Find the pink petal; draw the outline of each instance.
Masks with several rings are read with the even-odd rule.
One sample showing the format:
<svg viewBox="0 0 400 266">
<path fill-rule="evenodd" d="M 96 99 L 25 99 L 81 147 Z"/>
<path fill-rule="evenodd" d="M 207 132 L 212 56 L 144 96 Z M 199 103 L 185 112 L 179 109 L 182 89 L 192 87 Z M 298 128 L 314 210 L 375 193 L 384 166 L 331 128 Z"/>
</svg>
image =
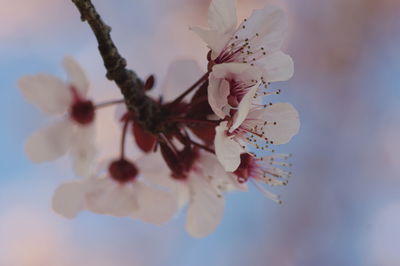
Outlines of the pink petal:
<svg viewBox="0 0 400 266">
<path fill-rule="evenodd" d="M 70 84 L 74 86 L 82 97 L 86 97 L 89 87 L 89 82 L 83 70 L 77 61 L 76 61 L 71 57 L 65 57 L 63 63 L 65 69 L 68 75 L 69 81 Z"/>
<path fill-rule="evenodd" d="M 38 75 L 22 77 L 18 82 L 18 86 L 19 86 L 23 94 L 27 100 L 38 107 L 43 111 L 49 114 L 61 114 L 65 112 L 68 108 L 71 101 L 71 94 L 69 88 L 65 84 L 65 83 L 56 77 L 50 75 L 44 74 L 38 74 Z"/>
<path fill-rule="evenodd" d="M 260 84 L 260 82 L 259 82 L 255 85 L 248 91 L 239 104 L 238 109 L 233 119 L 233 123 L 229 130 L 230 134 L 231 133 L 241 125 L 245 119 L 246 119 L 251 107 L 252 107 L 252 102 Z"/>
<path fill-rule="evenodd" d="M 135 163 L 138 167 L 140 175 L 147 181 L 152 184 L 166 188 L 170 189 L 175 188 L 176 182 L 170 177 L 171 173 L 163 159 L 158 151 L 157 153 L 151 153 L 142 157 L 135 161 Z"/>
<path fill-rule="evenodd" d="M 154 189 L 149 186 L 137 181 L 134 185 L 138 187 L 137 190 L 137 196 L 139 207 L 139 211 L 137 216 L 145 222 L 156 224 L 161 224 L 167 221 L 177 212 L 178 206 L 176 198 L 171 195 L 173 194 L 163 191 Z"/>
<path fill-rule="evenodd" d="M 260 59 L 259 62 L 263 67 L 263 77 L 265 81 L 269 82 L 284 81 L 289 80 L 293 76 L 294 70 L 294 64 L 292 58 L 288 55 L 280 51 L 271 54 L 266 56 Z"/>
<path fill-rule="evenodd" d="M 204 175 L 210 177 L 210 184 L 216 189 L 223 191 L 232 191 L 234 190 L 247 191 L 247 187 L 246 184 L 240 184 L 237 179 L 232 173 L 226 172 L 216 157 L 217 156 L 207 153 L 202 153 L 199 158 L 199 162 L 203 167 Z"/>
<path fill-rule="evenodd" d="M 90 173 L 92 168 L 92 164 L 95 157 L 97 151 L 95 145 L 94 141 L 95 137 L 95 125 L 83 126 L 85 127 L 78 126 L 76 128 L 71 148 L 71 156 L 73 160 L 73 166 L 75 174 L 79 176 L 88 176 Z"/>
<path fill-rule="evenodd" d="M 132 216 L 138 210 L 137 195 L 135 190 L 132 184 L 126 184 L 122 185 L 115 182 L 109 177 L 103 178 L 91 178 L 88 182 L 88 186 L 86 194 L 86 208 L 91 211 L 96 213 L 109 215 L 121 217 L 128 216 Z"/>
<path fill-rule="evenodd" d="M 213 67 L 212 72 L 209 79 L 208 96 L 210 105 L 215 113 L 221 118 L 224 118 L 229 110 L 224 110 L 223 107 L 228 107 L 228 97 L 230 93 L 230 86 L 228 80 L 233 79 L 237 81 L 237 82 L 241 81 L 246 84 L 252 84 L 261 77 L 261 70 L 257 67 L 247 65 L 249 64 L 237 63 L 225 63 L 221 64 L 218 64 Z"/>
<path fill-rule="evenodd" d="M 216 128 L 216 134 L 214 144 L 215 142 L 215 149 L 216 155 L 218 159 L 226 171 L 231 172 L 235 171 L 240 164 L 240 155 L 243 151 L 241 145 L 235 141 L 230 137 L 227 136 L 227 122 L 225 121 L 219 124 Z"/>
<path fill-rule="evenodd" d="M 238 28 L 242 28 L 244 24 L 245 29 L 239 31 L 237 35 L 238 35 L 239 39 L 250 39 L 250 45 L 253 47 L 263 47 L 266 51 L 270 52 L 274 52 L 280 49 L 284 38 L 287 27 L 287 19 L 286 15 L 284 11 L 278 7 L 268 5 L 263 9 L 255 10 L 245 23 L 244 21 Z"/>
<path fill-rule="evenodd" d="M 85 188 L 81 181 L 72 181 L 71 182 L 65 183 L 58 187 L 54 193 L 52 201 L 52 206 L 54 211 L 66 218 L 74 218 L 79 212 L 83 210 L 84 206 L 84 198 Z"/>
<path fill-rule="evenodd" d="M 264 128 L 265 134 L 267 138 L 275 144 L 284 144 L 290 141 L 291 138 L 298 133 L 300 125 L 299 116 L 297 111 L 291 104 L 285 103 L 276 103 L 262 110 L 252 111 L 248 116 L 256 118 L 270 122 Z M 276 125 L 272 124 L 276 121 Z"/>
<path fill-rule="evenodd" d="M 209 6 L 208 15 L 208 23 L 210 28 L 214 30 L 218 31 L 222 33 L 231 33 L 231 34 L 235 31 L 237 23 L 236 9 L 234 0 L 213 0 Z"/>
<path fill-rule="evenodd" d="M 220 54 L 231 38 L 232 36 L 228 34 L 223 34 L 215 30 L 208 30 L 197 27 L 191 27 L 190 29 L 196 33 L 208 46 L 213 52 L 212 60 Z"/>
<path fill-rule="evenodd" d="M 213 75 L 217 78 L 226 78 L 224 79 L 232 78 L 250 83 L 252 79 L 253 80 L 259 80 L 261 76 L 261 72 L 260 68 L 243 63 L 221 63 L 223 64 L 218 64 L 213 67 L 212 71 Z"/>
<path fill-rule="evenodd" d="M 204 237 L 213 232 L 220 222 L 223 216 L 224 202 L 223 197 L 216 192 L 206 181 L 203 176 L 194 176 L 191 180 L 191 200 L 187 212 L 187 216 L 186 229 L 191 236 L 196 237 Z"/>
<path fill-rule="evenodd" d="M 25 150 L 28 156 L 33 162 L 38 163 L 42 162 L 56 159 L 64 155 L 68 150 L 70 146 L 73 126 L 68 120 L 63 120 L 52 124 L 52 125 L 34 133 L 27 141 L 25 146 Z"/>
<path fill-rule="evenodd" d="M 182 208 L 186 206 L 189 201 L 191 197 L 189 187 L 186 182 L 176 182 L 177 185 L 173 191 L 172 189 L 172 193 L 176 196 L 179 208 Z"/>
<path fill-rule="evenodd" d="M 211 74 L 209 78 L 208 95 L 208 101 L 212 109 L 216 115 L 222 119 L 227 115 L 222 109 L 228 105 L 228 96 L 230 93 L 230 87 L 229 82 L 224 79 L 218 79 L 214 77 L 215 76 Z"/>
</svg>

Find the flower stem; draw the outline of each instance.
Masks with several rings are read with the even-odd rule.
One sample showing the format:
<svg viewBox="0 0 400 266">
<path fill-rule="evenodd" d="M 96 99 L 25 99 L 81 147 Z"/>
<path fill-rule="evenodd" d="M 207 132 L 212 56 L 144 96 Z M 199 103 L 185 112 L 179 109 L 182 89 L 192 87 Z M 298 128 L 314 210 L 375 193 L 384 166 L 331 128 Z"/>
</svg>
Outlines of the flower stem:
<svg viewBox="0 0 400 266">
<path fill-rule="evenodd" d="M 132 121 L 128 119 L 124 122 L 124 123 L 122 131 L 122 134 L 120 148 L 121 151 L 120 156 L 121 159 L 124 159 L 125 155 L 125 149 L 126 135 L 129 123 Z"/>
<path fill-rule="evenodd" d="M 119 100 L 114 100 L 110 101 L 97 104 L 95 106 L 96 109 L 102 108 L 110 106 L 117 104 L 120 104 L 125 102 L 124 98 Z"/>
</svg>

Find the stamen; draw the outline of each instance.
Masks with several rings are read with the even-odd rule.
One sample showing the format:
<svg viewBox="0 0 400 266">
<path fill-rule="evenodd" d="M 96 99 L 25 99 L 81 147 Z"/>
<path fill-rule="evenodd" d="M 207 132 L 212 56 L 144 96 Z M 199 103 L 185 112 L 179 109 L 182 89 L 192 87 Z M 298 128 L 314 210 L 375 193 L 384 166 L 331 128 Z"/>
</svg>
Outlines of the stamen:
<svg viewBox="0 0 400 266">
<path fill-rule="evenodd" d="M 251 180 L 252 182 L 256 187 L 263 195 L 279 204 L 282 204 L 282 201 L 281 201 L 279 196 L 267 190 L 259 184 L 253 180 Z"/>
</svg>

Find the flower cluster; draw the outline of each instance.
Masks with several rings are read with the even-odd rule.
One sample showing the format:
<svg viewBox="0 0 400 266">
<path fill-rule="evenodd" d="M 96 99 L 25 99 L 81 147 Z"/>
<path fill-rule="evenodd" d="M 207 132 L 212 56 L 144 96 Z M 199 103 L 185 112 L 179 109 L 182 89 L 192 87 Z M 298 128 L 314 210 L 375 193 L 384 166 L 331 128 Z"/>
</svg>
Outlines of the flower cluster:
<svg viewBox="0 0 400 266">
<path fill-rule="evenodd" d="M 118 107 L 118 121 L 121 125 L 120 155 L 105 161 L 97 162 L 94 140 L 96 111 L 100 108 L 114 104 L 123 104 L 125 100 L 120 100 L 97 104 L 87 98 L 89 84 L 84 73 L 78 64 L 71 58 L 64 59 L 64 66 L 68 74 L 68 81 L 64 82 L 53 76 L 42 74 L 20 78 L 19 86 L 28 100 L 50 115 L 62 117 L 59 121 L 33 135 L 26 143 L 26 152 L 35 163 L 56 159 L 67 153 L 71 155 L 75 172 L 79 179 L 62 184 L 55 192 L 53 200 L 53 209 L 64 217 L 73 218 L 81 211 L 86 210 L 101 214 L 132 217 L 149 223 L 160 224 L 166 222 L 182 208 L 186 207 L 187 218 L 186 229 L 193 237 L 203 237 L 212 232 L 221 221 L 224 207 L 224 194 L 233 191 L 247 191 L 247 182 L 251 181 L 266 196 L 279 203 L 279 197 L 265 189 L 262 183 L 272 186 L 287 185 L 290 172 L 286 171 L 288 155 L 275 153 L 275 145 L 285 144 L 298 132 L 300 124 L 297 111 L 291 104 L 266 102 L 269 95 L 279 94 L 281 90 L 272 90 L 269 86 L 271 82 L 289 80 L 293 73 L 293 63 L 291 58 L 280 50 L 286 27 L 285 13 L 280 8 L 269 6 L 255 12 L 238 26 L 234 0 L 213 0 L 209 9 L 208 20 L 209 30 L 196 27 L 190 28 L 202 38 L 210 49 L 207 70 L 196 83 L 174 99 L 166 99 L 167 90 L 163 91 L 164 97 L 155 97 L 151 100 L 160 106 L 162 112 L 155 128 L 148 128 L 139 113 Z M 178 61 L 170 68 L 168 80 L 190 76 L 201 71 L 194 62 Z M 139 159 L 131 160 L 125 153 L 127 134 L 132 134 L 143 155 Z M 154 77 L 150 76 L 143 84 L 143 90 L 148 91 L 154 87 Z"/>
</svg>

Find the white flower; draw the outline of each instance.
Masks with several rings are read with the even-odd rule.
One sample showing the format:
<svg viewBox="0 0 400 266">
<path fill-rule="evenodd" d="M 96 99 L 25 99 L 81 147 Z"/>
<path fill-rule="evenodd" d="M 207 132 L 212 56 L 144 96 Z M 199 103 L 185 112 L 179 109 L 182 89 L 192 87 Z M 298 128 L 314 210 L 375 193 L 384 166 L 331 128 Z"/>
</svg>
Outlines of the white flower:
<svg viewBox="0 0 400 266">
<path fill-rule="evenodd" d="M 95 130 L 94 129 L 95 107 L 92 102 L 86 98 L 89 86 L 88 81 L 83 71 L 76 61 L 68 57 L 64 59 L 63 64 L 69 78 L 68 82 L 64 82 L 56 77 L 45 74 L 40 74 L 32 76 L 26 76 L 21 78 L 18 84 L 27 100 L 35 105 L 50 116 L 61 116 L 60 120 L 45 128 L 33 134 L 28 140 L 25 147 L 27 155 L 32 161 L 37 163 L 56 159 L 69 152 L 73 160 L 75 173 L 82 176 L 88 174 L 90 166 L 95 154 L 94 139 Z"/>
<path fill-rule="evenodd" d="M 281 160 L 286 160 L 291 156 L 284 154 L 275 154 L 263 157 L 255 157 L 247 153 L 242 153 L 240 156 L 240 164 L 238 168 L 231 174 L 237 178 L 240 183 L 244 183 L 248 181 L 253 181 L 253 184 L 267 197 L 278 203 L 282 203 L 278 196 L 263 188 L 265 187 L 259 185 L 259 183 L 264 183 L 270 186 L 283 186 L 287 185 L 291 173 L 284 170 L 278 167 L 287 167 L 291 165 Z"/>
<path fill-rule="evenodd" d="M 69 182 L 62 185 L 55 191 L 53 198 L 53 209 L 58 213 L 67 218 L 74 218 L 80 211 L 87 210 L 100 214 L 105 214 L 115 216 L 126 216 L 142 220 L 149 223 L 158 224 L 164 223 L 168 220 L 176 213 L 177 207 L 177 201 L 170 193 L 153 188 L 142 181 L 138 179 L 138 174 L 144 175 L 139 168 L 139 172 L 133 164 L 124 159 L 111 162 L 108 173 L 101 175 L 95 175 L 78 180 Z"/>
<path fill-rule="evenodd" d="M 159 167 L 155 166 L 156 162 L 161 162 L 159 155 L 154 154 L 153 164 L 146 172 L 149 180 L 158 185 L 168 188 L 177 196 L 181 206 L 188 204 L 186 227 L 187 232 L 194 237 L 204 237 L 213 232 L 222 219 L 224 206 L 223 192 L 234 190 L 246 190 L 246 185 L 238 183 L 237 178 L 225 172 L 214 155 L 206 153 L 199 153 L 184 178 L 178 179 L 159 175 Z"/>
<path fill-rule="evenodd" d="M 283 10 L 273 6 L 267 6 L 263 9 L 253 11 L 251 16 L 237 27 L 236 9 L 234 0 L 213 0 L 210 5 L 208 13 L 208 21 L 209 29 L 204 29 L 197 27 L 190 28 L 194 31 L 206 42 L 211 51 L 211 65 L 229 62 L 236 62 L 259 66 L 262 70 L 262 76 L 265 82 L 283 81 L 290 79 L 293 74 L 293 61 L 289 56 L 280 51 L 287 26 L 287 19 Z"/>
<path fill-rule="evenodd" d="M 257 67 L 253 67 L 246 64 L 238 63 L 222 63 L 214 66 L 209 78 L 208 95 L 208 100 L 212 109 L 219 118 L 223 119 L 227 116 L 231 116 L 231 112 L 237 109 L 242 100 L 248 92 L 254 88 L 258 88 L 259 84 L 257 81 L 260 80 L 261 73 Z"/>
<path fill-rule="evenodd" d="M 227 121 L 222 121 L 216 128 L 216 134 L 214 142 L 216 155 L 226 171 L 235 171 L 240 163 L 240 154 L 247 151 L 246 143 L 260 150 L 269 150 L 268 144 L 284 144 L 290 141 L 291 138 L 298 133 L 300 125 L 297 110 L 291 104 L 285 103 L 266 104 L 263 108 L 249 108 L 251 101 L 242 100 L 242 105 L 231 120 Z M 255 91 L 250 91 L 245 97 L 252 99 L 252 94 L 254 95 Z"/>
</svg>

